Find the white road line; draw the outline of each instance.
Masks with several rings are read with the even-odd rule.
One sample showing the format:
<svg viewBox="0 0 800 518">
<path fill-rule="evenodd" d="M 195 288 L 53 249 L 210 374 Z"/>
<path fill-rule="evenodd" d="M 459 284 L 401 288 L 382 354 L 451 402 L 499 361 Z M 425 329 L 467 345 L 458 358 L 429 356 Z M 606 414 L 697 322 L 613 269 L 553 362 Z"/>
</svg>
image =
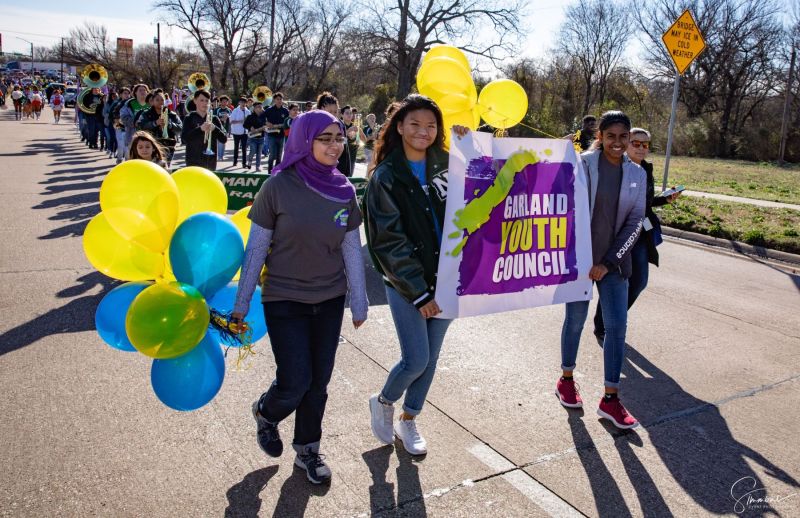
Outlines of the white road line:
<svg viewBox="0 0 800 518">
<path fill-rule="evenodd" d="M 535 504 L 550 515 L 556 517 L 582 517 L 582 515 L 560 497 L 542 485 L 530 476 L 483 443 L 478 443 L 467 450 L 481 461 L 492 469 L 499 472 L 513 470 L 501 476 L 508 482 Z"/>
</svg>

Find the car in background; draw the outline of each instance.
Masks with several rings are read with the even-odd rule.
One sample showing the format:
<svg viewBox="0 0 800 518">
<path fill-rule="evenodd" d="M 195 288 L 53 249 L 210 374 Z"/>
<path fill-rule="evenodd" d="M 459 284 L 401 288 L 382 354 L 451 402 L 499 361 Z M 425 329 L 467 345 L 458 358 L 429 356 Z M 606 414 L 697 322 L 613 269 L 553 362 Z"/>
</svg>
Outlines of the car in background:
<svg viewBox="0 0 800 518">
<path fill-rule="evenodd" d="M 45 90 L 48 103 L 53 93 L 57 89 L 63 93 L 66 89 L 66 84 L 56 82 L 52 82 L 48 84 Z"/>
<path fill-rule="evenodd" d="M 74 107 L 76 104 L 76 100 L 78 93 L 78 89 L 75 87 L 67 87 L 64 94 L 65 102 L 65 107 Z"/>
</svg>

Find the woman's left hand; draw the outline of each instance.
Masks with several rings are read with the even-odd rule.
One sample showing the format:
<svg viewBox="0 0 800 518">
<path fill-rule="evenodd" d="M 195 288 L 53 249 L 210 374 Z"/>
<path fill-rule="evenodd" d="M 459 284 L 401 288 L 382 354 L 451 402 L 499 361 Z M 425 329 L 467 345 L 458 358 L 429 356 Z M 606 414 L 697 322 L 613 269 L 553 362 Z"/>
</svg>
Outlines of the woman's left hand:
<svg viewBox="0 0 800 518">
<path fill-rule="evenodd" d="M 455 125 L 451 127 L 455 133 L 459 138 L 465 136 L 471 131 L 469 127 L 459 125 Z"/>
<path fill-rule="evenodd" d="M 674 202 L 677 198 L 681 196 L 681 192 L 675 192 L 674 194 L 670 195 L 667 199 L 668 203 L 670 203 Z"/>
<path fill-rule="evenodd" d="M 353 325 L 355 329 L 357 329 L 362 326 L 365 322 L 367 320 L 355 320 L 354 318 L 353 323 Z"/>
</svg>

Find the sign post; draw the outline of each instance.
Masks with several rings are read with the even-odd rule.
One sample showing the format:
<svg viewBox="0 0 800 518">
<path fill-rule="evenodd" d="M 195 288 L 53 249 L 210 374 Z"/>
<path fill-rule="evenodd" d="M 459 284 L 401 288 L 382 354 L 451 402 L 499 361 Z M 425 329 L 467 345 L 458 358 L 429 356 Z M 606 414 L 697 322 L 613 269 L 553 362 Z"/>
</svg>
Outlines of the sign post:
<svg viewBox="0 0 800 518">
<path fill-rule="evenodd" d="M 697 57 L 705 49 L 706 45 L 701 33 L 690 11 L 687 8 L 661 37 L 674 63 L 676 70 L 668 135 L 662 191 L 667 189 L 668 175 L 677 105 L 679 91 L 680 77 Z"/>
</svg>

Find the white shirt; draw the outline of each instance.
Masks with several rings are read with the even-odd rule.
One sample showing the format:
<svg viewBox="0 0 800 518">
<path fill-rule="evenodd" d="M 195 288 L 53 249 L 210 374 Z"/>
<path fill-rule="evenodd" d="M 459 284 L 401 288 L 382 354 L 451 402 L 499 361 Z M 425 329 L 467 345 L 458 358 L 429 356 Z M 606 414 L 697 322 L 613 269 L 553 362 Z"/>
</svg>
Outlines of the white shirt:
<svg viewBox="0 0 800 518">
<path fill-rule="evenodd" d="M 243 109 L 238 106 L 230 113 L 231 134 L 236 135 L 241 135 L 246 134 L 243 124 L 246 117 L 250 114 L 250 110 L 246 108 Z"/>
</svg>

